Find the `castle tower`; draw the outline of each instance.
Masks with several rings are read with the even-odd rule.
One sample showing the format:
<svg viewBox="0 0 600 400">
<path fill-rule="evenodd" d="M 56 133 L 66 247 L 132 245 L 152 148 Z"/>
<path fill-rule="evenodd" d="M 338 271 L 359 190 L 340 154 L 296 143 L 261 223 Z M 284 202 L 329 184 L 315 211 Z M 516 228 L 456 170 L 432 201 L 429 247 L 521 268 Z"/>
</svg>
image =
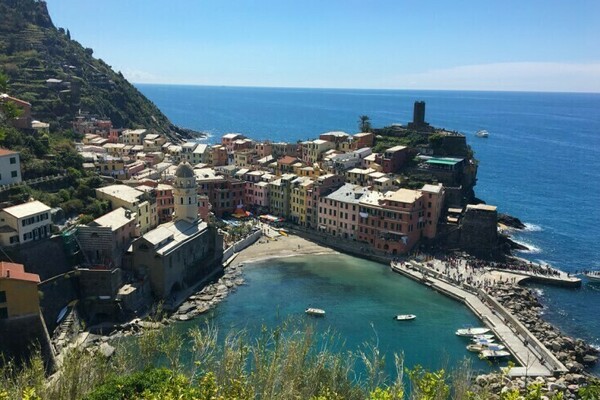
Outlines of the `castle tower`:
<svg viewBox="0 0 600 400">
<path fill-rule="evenodd" d="M 191 223 L 198 219 L 198 210 L 197 185 L 193 169 L 187 161 L 183 161 L 178 167 L 175 173 L 175 178 L 173 194 L 174 198 L 174 220 L 185 220 Z"/>
<path fill-rule="evenodd" d="M 416 126 L 421 126 L 425 125 L 425 102 L 423 101 L 415 101 L 414 105 L 413 116 L 413 124 Z"/>
</svg>

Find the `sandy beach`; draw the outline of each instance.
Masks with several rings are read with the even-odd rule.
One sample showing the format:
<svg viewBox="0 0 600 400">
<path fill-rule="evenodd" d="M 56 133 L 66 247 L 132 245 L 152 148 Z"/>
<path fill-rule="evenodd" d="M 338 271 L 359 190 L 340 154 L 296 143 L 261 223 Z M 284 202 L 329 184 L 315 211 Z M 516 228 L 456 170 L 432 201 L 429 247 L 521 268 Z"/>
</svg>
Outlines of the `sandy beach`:
<svg viewBox="0 0 600 400">
<path fill-rule="evenodd" d="M 330 254 L 338 254 L 336 251 L 304 239 L 295 235 L 289 234 L 285 236 L 270 228 L 265 228 L 267 233 L 260 238 L 257 242 L 240 252 L 232 263 L 232 265 L 239 265 L 245 263 L 259 261 L 274 258 L 280 258 L 307 255 Z"/>
</svg>

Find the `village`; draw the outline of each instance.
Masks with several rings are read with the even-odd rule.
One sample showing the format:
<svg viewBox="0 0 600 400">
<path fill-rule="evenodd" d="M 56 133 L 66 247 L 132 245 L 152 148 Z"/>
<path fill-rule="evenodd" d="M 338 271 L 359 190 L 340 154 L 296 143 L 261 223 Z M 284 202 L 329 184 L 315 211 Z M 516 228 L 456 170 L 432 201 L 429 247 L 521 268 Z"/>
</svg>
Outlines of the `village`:
<svg viewBox="0 0 600 400">
<path fill-rule="evenodd" d="M 46 329 L 52 332 L 54 346 L 63 347 L 69 340 L 69 328 L 64 326 L 75 307 L 80 310 L 90 327 L 109 322 L 124 322 L 144 315 L 158 302 L 173 312 L 202 284 L 220 275 L 241 242 L 259 238 L 259 224 L 296 229 L 298 234 L 329 240 L 363 253 L 390 259 L 407 254 L 420 246 L 460 248 L 485 257 L 498 253 L 497 207 L 471 203 L 477 168 L 476 160 L 470 156 L 465 135 L 433 128 L 425 120 L 425 102 L 415 102 L 413 122 L 392 127 L 394 138 L 418 134 L 417 145 L 385 145 L 385 139 L 363 119 L 360 133 L 330 132 L 321 134 L 318 139 L 294 143 L 258 142 L 237 133 L 224 134 L 219 144 L 207 144 L 200 141 L 177 141 L 147 129 L 115 129 L 110 121 L 80 114 L 73 122 L 73 131 L 80 137 L 74 145 L 83 160 L 82 170 L 102 178 L 102 184 L 95 189 L 95 198 L 109 203 L 110 211 L 90 221 L 60 211 L 32 197 L 21 204 L 7 204 L 0 212 L 0 242 L 5 249 L 22 249 L 32 264 L 2 261 L 0 312 L 12 335 L 11 350 L 18 349 L 30 342 L 25 325 L 34 337 L 47 337 Z M 40 135 L 49 125 L 31 119 L 30 104 L 5 95 L 3 101 L 12 101 L 23 110 L 13 125 Z M 2 190 L 21 185 L 18 152 L 2 150 L 0 161 L 17 172 L 2 177 Z M 39 260 L 40 254 L 57 251 L 52 257 Z M 53 257 L 61 268 L 53 268 Z"/>
</svg>

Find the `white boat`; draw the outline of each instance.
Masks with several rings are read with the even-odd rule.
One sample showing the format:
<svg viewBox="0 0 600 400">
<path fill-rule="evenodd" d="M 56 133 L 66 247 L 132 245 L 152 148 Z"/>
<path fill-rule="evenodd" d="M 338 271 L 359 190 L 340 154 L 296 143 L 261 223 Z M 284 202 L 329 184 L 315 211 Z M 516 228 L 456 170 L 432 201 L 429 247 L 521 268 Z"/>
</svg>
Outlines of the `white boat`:
<svg viewBox="0 0 600 400">
<path fill-rule="evenodd" d="M 480 130 L 476 132 L 476 136 L 482 138 L 488 138 L 489 136 L 489 132 L 486 130 Z"/>
<path fill-rule="evenodd" d="M 467 350 L 473 352 L 480 352 L 484 350 L 504 350 L 505 346 L 497 344 L 480 344 L 474 343 L 476 344 L 470 344 L 466 346 Z"/>
<path fill-rule="evenodd" d="M 305 311 L 305 313 L 310 315 L 317 316 L 325 316 L 325 311 L 321 309 L 315 308 L 307 308 Z"/>
<path fill-rule="evenodd" d="M 600 282 L 600 271 L 590 271 L 592 272 L 587 272 L 583 274 L 587 279 L 593 282 Z"/>
<path fill-rule="evenodd" d="M 488 340 L 493 341 L 494 337 L 494 335 L 492 334 L 484 334 L 482 335 L 476 335 L 472 337 L 473 342 L 474 341 L 481 340 Z"/>
<path fill-rule="evenodd" d="M 496 359 L 508 357 L 510 356 L 510 353 L 506 351 L 502 350 L 497 350 L 485 349 L 487 350 L 482 350 L 480 353 L 481 358 L 492 360 L 492 359 Z"/>
<path fill-rule="evenodd" d="M 490 329 L 486 328 L 466 328 L 462 329 L 459 329 L 455 332 L 457 336 L 469 337 L 486 334 L 486 333 L 490 332 Z"/>
<path fill-rule="evenodd" d="M 407 314 L 405 315 L 398 315 L 394 318 L 398 321 L 407 321 L 414 320 L 416 317 L 416 315 L 411 314 Z"/>
</svg>

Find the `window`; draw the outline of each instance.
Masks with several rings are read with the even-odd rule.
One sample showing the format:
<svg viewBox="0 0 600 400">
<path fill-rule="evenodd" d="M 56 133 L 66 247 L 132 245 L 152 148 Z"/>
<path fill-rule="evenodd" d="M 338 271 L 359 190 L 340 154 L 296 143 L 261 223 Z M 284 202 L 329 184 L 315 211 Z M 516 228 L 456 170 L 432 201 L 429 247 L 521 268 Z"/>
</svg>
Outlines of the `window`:
<svg viewBox="0 0 600 400">
<path fill-rule="evenodd" d="M 10 160 L 10 164 L 16 164 L 16 157 L 11 157 Z"/>
<path fill-rule="evenodd" d="M 6 292 L 4 291 L 0 291 L 0 303 L 5 303 L 7 302 L 6 297 Z"/>
<path fill-rule="evenodd" d="M 8 311 L 6 307 L 2 307 L 1 309 L 0 307 L 0 319 L 7 319 L 8 317 Z"/>
</svg>

